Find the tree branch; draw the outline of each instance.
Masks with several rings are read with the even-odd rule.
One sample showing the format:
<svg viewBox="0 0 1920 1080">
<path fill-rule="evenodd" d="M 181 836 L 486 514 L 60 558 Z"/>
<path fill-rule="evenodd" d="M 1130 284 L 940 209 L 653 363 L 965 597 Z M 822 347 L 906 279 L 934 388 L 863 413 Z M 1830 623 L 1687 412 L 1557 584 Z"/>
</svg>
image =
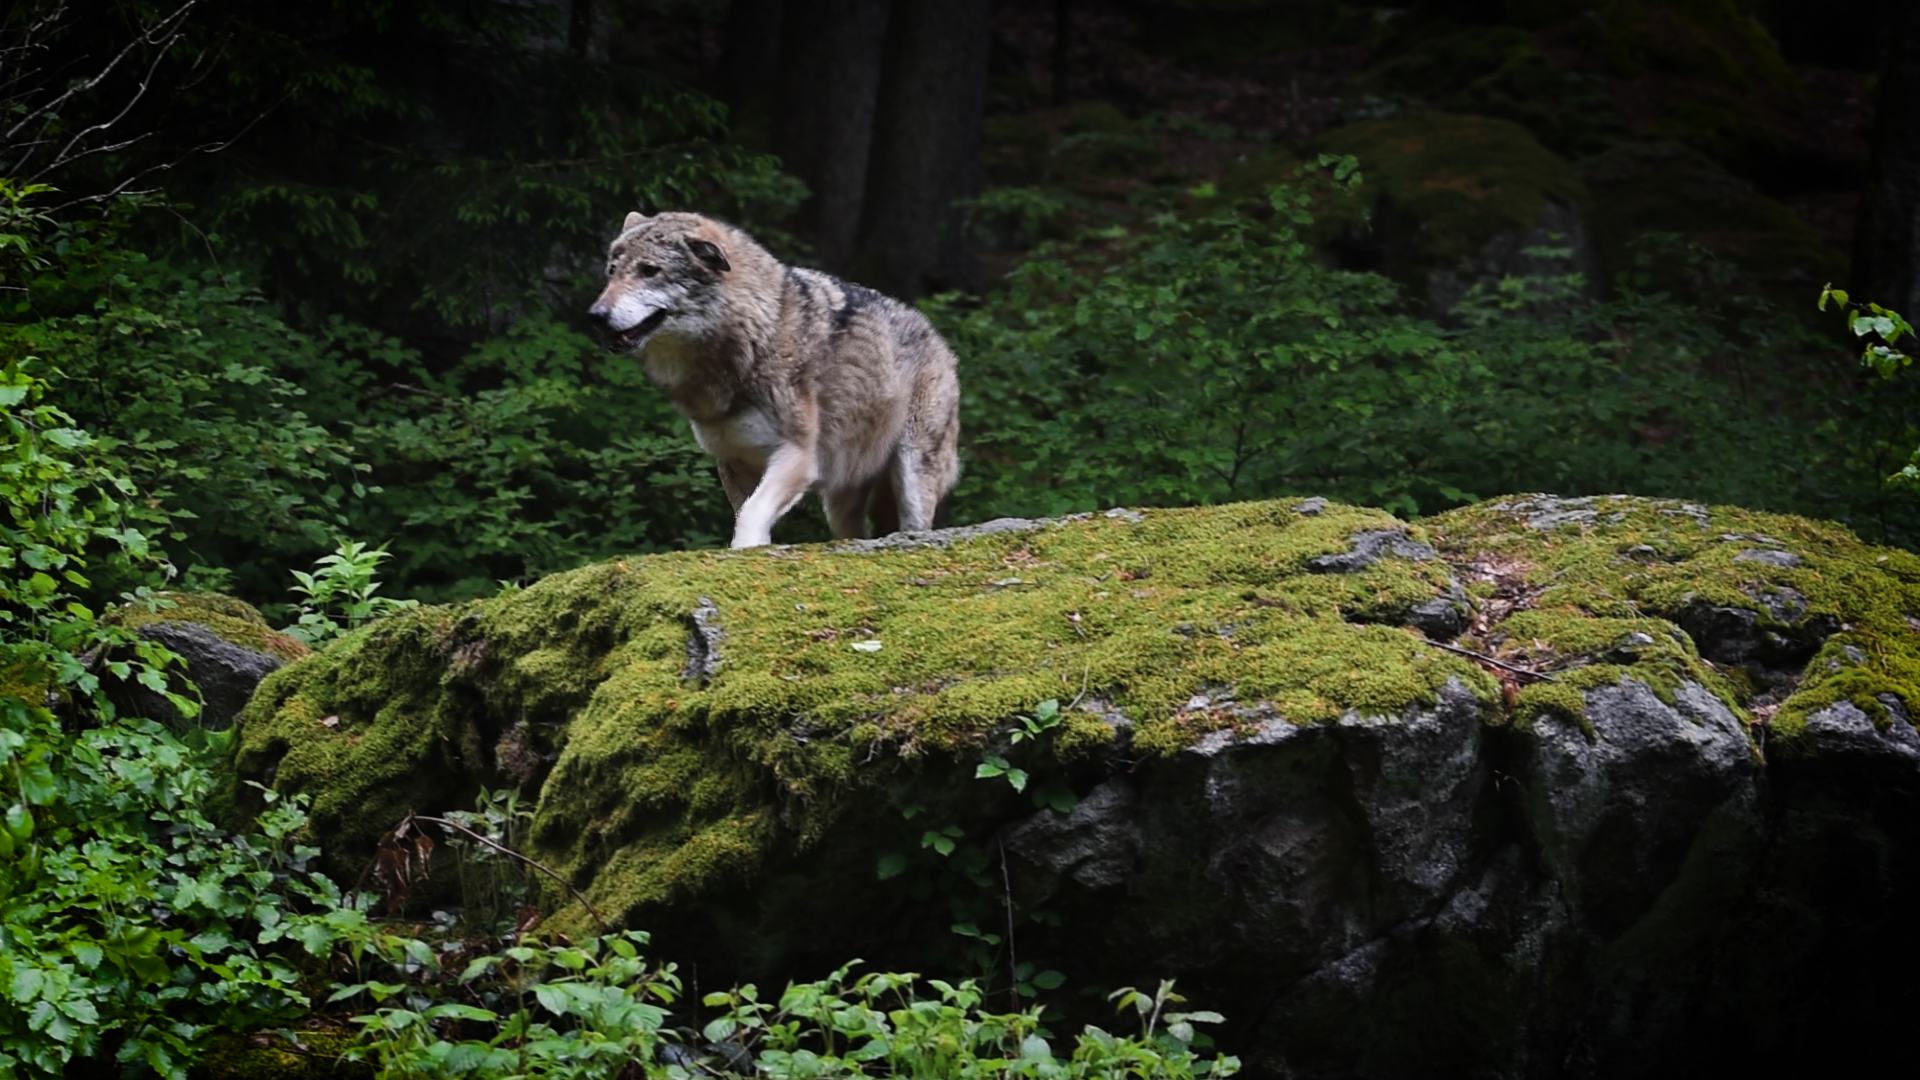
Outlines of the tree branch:
<svg viewBox="0 0 1920 1080">
<path fill-rule="evenodd" d="M 141 29 L 105 65 L 86 78 L 75 81 L 44 105 L 25 107 L 17 120 L 0 135 L 0 142 L 14 158 L 5 165 L 5 173 L 36 182 L 90 154 L 121 149 L 146 136 L 136 136 L 105 147 L 83 148 L 84 141 L 121 123 L 146 96 L 169 49 L 183 35 L 185 19 L 199 0 L 186 0 L 180 6 Z M 29 171 L 32 160 L 53 142 L 50 135 L 64 108 L 75 99 L 98 88 L 139 50 L 154 49 L 154 55 L 129 98 L 112 117 L 76 130 L 46 164 Z M 10 61 L 41 48 L 37 38 L 66 14 L 65 4 L 55 4 L 48 14 L 24 27 L 15 43 L 0 51 Z M 21 63 L 6 84 L 5 101 L 16 103 L 33 94 L 26 84 L 32 73 Z"/>
</svg>

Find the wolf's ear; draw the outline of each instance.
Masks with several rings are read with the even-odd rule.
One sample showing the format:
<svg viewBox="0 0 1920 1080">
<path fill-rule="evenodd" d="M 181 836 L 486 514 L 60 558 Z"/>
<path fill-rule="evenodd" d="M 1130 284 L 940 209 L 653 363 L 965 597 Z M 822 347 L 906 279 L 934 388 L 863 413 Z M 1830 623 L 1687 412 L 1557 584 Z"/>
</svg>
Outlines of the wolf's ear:
<svg viewBox="0 0 1920 1080">
<path fill-rule="evenodd" d="M 723 272 L 729 271 L 732 267 L 719 247 L 710 241 L 694 238 L 690 238 L 685 242 L 690 252 L 713 270 Z"/>
<path fill-rule="evenodd" d="M 645 215 L 639 212 L 635 211 L 629 213 L 623 221 L 622 231 L 630 230 L 645 219 Z"/>
</svg>

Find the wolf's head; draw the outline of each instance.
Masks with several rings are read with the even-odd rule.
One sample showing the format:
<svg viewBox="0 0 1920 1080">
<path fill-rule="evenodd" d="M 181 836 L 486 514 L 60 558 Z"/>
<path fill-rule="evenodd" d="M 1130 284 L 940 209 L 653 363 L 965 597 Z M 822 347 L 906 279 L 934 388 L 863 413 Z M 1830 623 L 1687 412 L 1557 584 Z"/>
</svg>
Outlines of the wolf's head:
<svg viewBox="0 0 1920 1080">
<path fill-rule="evenodd" d="M 648 340 L 663 332 L 699 338 L 711 331 L 720 321 L 724 280 L 732 269 L 725 250 L 734 239 L 725 227 L 694 213 L 661 213 L 651 218 L 636 212 L 626 216 L 622 232 L 610 245 L 605 288 L 588 313 L 611 332 L 610 349 L 627 353 L 638 352 Z"/>
</svg>

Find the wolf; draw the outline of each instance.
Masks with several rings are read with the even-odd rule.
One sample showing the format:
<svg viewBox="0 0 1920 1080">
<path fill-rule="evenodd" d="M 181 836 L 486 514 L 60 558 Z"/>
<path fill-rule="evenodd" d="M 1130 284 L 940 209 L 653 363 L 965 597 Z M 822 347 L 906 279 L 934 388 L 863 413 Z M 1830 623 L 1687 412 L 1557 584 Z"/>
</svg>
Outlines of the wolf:
<svg viewBox="0 0 1920 1080">
<path fill-rule="evenodd" d="M 609 348 L 639 358 L 648 377 L 689 421 L 698 444 L 713 457 L 736 518 L 732 548 L 768 545 L 774 523 L 811 490 L 819 493 L 835 538 L 865 538 L 871 509 L 874 535 L 931 528 L 958 477 L 959 387 L 955 356 L 925 316 L 905 303 L 818 271 L 783 264 L 740 229 L 696 213 L 631 213 L 609 247 L 606 288 L 588 311 L 610 334 Z"/>
</svg>

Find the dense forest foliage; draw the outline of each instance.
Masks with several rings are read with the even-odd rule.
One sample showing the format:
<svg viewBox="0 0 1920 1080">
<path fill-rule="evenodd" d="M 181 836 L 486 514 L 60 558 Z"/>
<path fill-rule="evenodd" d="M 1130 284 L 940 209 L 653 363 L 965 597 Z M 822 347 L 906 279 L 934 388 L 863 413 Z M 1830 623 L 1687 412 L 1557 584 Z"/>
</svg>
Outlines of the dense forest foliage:
<svg viewBox="0 0 1920 1080">
<path fill-rule="evenodd" d="M 0 1071 L 53 1076 L 93 1059 L 178 1076 L 221 1035 L 285 1025 L 331 995 L 365 1016 L 364 1059 L 392 1075 L 610 1075 L 638 1060 L 654 1075 L 690 1075 L 661 1045 L 678 981 L 623 938 L 489 950 L 376 923 L 366 900 L 309 871 L 297 807 L 283 805 L 236 836 L 220 818 L 219 739 L 117 714 L 106 689 L 117 679 L 168 690 L 167 657 L 108 618 L 112 605 L 166 605 L 163 589 L 228 591 L 294 627 L 324 622 L 309 569 L 330 551 L 379 569 L 385 596 L 435 602 L 475 598 L 595 559 L 721 543 L 731 516 L 708 459 L 630 359 L 607 353 L 584 319 L 609 234 L 629 209 L 693 208 L 743 224 L 784 258 L 868 277 L 922 301 L 962 358 L 964 469 L 952 521 L 1304 494 L 1425 515 L 1504 492 L 1641 493 L 1815 515 L 1891 544 L 1920 543 L 1915 495 L 1894 478 L 1919 438 L 1893 310 L 1856 308 L 1855 332 L 1885 345 L 1866 369 L 1839 316 L 1814 310 L 1822 282 L 1768 276 L 1751 255 L 1673 230 L 1641 229 L 1604 282 L 1563 237 L 1529 247 L 1534 272 L 1477 279 L 1444 308 L 1393 267 L 1346 255 L 1366 232 L 1369 161 L 1313 141 L 1336 121 L 1401 109 L 1420 42 L 1489 25 L 1550 35 L 1503 6 L 954 4 L 948 21 L 886 16 L 887 4 L 770 4 L 342 0 L 314 5 L 41 0 L 9 7 L 0 44 L 0 531 L 1 858 Z M 1178 1075 L 1229 1068 L 1161 994 L 1121 996 L 1139 1035 L 1090 1030 L 1056 1060 L 1031 1012 L 985 1015 L 979 989 L 942 984 L 907 1009 L 908 980 L 842 974 L 772 1002 L 712 995 L 706 1037 L 806 1075 L 878 1074 L 939 1056 L 1009 1075 Z M 1119 25 L 1144 27 L 1136 65 L 1161 75 L 1264 40 L 1288 56 L 1387 57 L 1336 116 L 1327 69 L 1299 66 L 1278 139 L 1118 85 L 1090 56 Z M 1508 117 L 1512 88 L 1440 74 L 1431 95 L 1449 108 Z M 930 56 L 950 65 L 951 94 L 912 91 Z M 824 539 L 818 512 L 793 514 L 777 540 Z M 1289 22 L 1227 23 L 1217 9 L 1279 9 Z"/>
</svg>

